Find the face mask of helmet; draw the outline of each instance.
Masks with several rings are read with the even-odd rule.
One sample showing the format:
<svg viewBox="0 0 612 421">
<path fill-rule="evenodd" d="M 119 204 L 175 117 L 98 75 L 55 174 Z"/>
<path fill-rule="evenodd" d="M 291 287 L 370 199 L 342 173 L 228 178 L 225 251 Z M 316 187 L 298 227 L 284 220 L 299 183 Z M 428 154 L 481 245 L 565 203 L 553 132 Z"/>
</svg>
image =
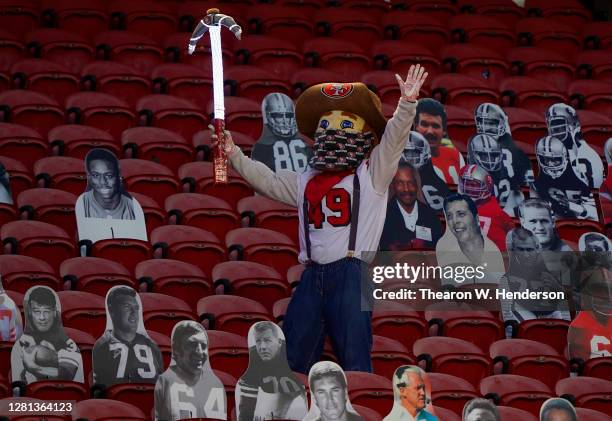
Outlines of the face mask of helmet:
<svg viewBox="0 0 612 421">
<path fill-rule="evenodd" d="M 290 98 L 285 95 L 277 93 L 268 95 L 264 100 L 265 123 L 276 136 L 285 137 L 294 136 L 297 132 L 297 126 L 295 116 L 294 105 Z"/>
<path fill-rule="evenodd" d="M 565 142 L 570 135 L 570 128 L 567 122 L 564 118 L 557 118 L 550 120 L 548 131 L 550 136 L 553 136 Z"/>
<path fill-rule="evenodd" d="M 415 132 L 411 132 L 408 140 L 402 153 L 402 160 L 406 161 L 418 169 L 419 169 L 428 163 L 431 157 L 431 154 L 428 141 L 423 136 Z"/>
<path fill-rule="evenodd" d="M 460 172 L 458 189 L 460 193 L 470 196 L 475 202 L 479 202 L 484 201 L 490 198 L 492 194 L 492 181 L 489 175 L 485 173 L 482 169 L 474 165 L 470 165 L 463 167 Z"/>
<path fill-rule="evenodd" d="M 497 119 L 493 118 L 488 118 L 479 114 L 476 119 L 477 132 L 480 134 L 485 134 L 497 138 L 501 136 L 506 132 L 501 121 Z"/>
<path fill-rule="evenodd" d="M 366 158 L 371 148 L 373 141 L 373 135 L 371 132 L 359 133 L 350 133 L 340 130 L 324 130 L 316 133 L 315 136 L 313 150 L 313 156 L 309 163 L 312 168 L 323 171 L 340 171 L 355 168 Z"/>
<path fill-rule="evenodd" d="M 490 136 L 484 135 L 477 135 L 470 142 L 470 146 L 474 158 L 477 164 L 488 172 L 497 171 L 501 168 L 502 156 L 501 148 L 495 139 Z"/>
<path fill-rule="evenodd" d="M 567 166 L 567 152 L 563 142 L 556 138 L 548 136 L 539 140 L 536 149 L 536 153 L 539 165 L 542 171 L 553 178 L 558 178 L 563 174 Z"/>
</svg>

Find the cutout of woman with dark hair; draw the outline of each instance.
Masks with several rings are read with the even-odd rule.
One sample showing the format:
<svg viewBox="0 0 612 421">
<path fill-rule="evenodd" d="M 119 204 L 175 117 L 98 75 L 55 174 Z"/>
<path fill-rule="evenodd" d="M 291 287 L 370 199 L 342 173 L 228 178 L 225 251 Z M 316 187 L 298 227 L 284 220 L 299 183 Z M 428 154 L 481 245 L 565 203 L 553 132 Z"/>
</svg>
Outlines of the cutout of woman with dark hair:
<svg viewBox="0 0 612 421">
<path fill-rule="evenodd" d="M 172 360 L 167 370 L 159 376 L 155 389 L 155 421 L 173 421 L 189 418 L 209 418 L 223 420 L 227 419 L 227 407 L 226 396 L 223 384 L 213 372 L 210 363 L 208 352 L 209 342 L 207 334 L 203 326 L 195 321 L 185 320 L 175 324 L 172 333 Z"/>
<path fill-rule="evenodd" d="M 146 228 L 144 214 L 140 205 L 124 188 L 120 171 L 119 162 L 113 153 L 105 149 L 96 148 L 89 151 L 85 158 L 85 168 L 87 176 L 87 189 L 77 200 L 75 207 L 79 236 L 80 240 L 88 239 L 93 242 L 104 239 L 115 238 L 129 238 L 147 240 Z"/>
<path fill-rule="evenodd" d="M 84 379 L 82 359 L 79 348 L 73 340 L 68 337 L 64 330 L 61 317 L 61 305 L 56 293 L 51 288 L 44 286 L 34 286 L 27 291 L 24 298 L 25 325 L 23 334 L 15 343 L 12 349 L 11 355 L 12 377 L 13 381 L 23 381 L 28 384 L 40 380 L 69 380 L 82 383 Z"/>
<path fill-rule="evenodd" d="M 248 332 L 249 357 L 249 366 L 238 382 L 236 389 L 236 414 L 238 421 L 243 421 L 277 419 L 287 419 L 302 420 L 307 412 L 306 392 L 304 386 L 294 374 L 288 364 L 287 360 L 284 335 L 280 327 L 270 321 L 264 321 L 253 324 Z"/>
</svg>

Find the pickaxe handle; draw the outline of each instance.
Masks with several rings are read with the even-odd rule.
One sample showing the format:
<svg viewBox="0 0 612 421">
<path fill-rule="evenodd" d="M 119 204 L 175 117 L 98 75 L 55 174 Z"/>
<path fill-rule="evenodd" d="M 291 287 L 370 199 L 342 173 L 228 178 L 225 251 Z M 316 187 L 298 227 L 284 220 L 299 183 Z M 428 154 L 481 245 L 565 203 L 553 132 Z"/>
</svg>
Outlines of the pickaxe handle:
<svg viewBox="0 0 612 421">
<path fill-rule="evenodd" d="M 215 184 L 228 182 L 228 167 L 227 156 L 225 152 L 225 136 L 224 131 L 225 127 L 225 123 L 223 119 L 214 119 L 213 122 L 214 129 L 218 140 L 218 144 L 216 148 L 214 148 L 213 161 L 214 180 Z"/>
</svg>

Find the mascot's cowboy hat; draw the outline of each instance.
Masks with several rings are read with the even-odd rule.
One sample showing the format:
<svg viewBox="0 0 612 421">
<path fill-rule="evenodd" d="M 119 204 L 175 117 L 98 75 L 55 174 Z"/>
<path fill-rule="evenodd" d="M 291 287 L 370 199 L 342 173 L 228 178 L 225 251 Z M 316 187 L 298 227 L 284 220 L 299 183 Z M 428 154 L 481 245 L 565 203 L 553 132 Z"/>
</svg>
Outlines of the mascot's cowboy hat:
<svg viewBox="0 0 612 421">
<path fill-rule="evenodd" d="M 364 119 L 379 141 L 386 127 L 386 120 L 382 112 L 381 102 L 377 95 L 370 91 L 364 83 L 325 83 L 312 86 L 302 93 L 296 102 L 296 118 L 299 131 L 312 138 L 318 126 L 319 119 L 324 113 L 335 110 L 346 111 L 355 114 Z"/>
</svg>

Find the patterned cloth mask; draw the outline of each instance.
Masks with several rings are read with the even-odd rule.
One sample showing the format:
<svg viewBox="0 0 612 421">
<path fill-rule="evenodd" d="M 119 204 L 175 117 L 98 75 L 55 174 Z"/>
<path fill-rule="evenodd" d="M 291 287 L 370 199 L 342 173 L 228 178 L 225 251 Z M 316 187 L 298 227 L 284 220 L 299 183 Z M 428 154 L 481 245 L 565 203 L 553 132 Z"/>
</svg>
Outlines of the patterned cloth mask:
<svg viewBox="0 0 612 421">
<path fill-rule="evenodd" d="M 309 164 L 313 169 L 324 171 L 340 171 L 350 169 L 357 168 L 361 161 L 366 158 L 371 148 L 373 141 L 373 132 L 357 133 L 348 133 L 342 130 L 325 130 L 315 133 L 313 150 L 314 152 Z"/>
</svg>

